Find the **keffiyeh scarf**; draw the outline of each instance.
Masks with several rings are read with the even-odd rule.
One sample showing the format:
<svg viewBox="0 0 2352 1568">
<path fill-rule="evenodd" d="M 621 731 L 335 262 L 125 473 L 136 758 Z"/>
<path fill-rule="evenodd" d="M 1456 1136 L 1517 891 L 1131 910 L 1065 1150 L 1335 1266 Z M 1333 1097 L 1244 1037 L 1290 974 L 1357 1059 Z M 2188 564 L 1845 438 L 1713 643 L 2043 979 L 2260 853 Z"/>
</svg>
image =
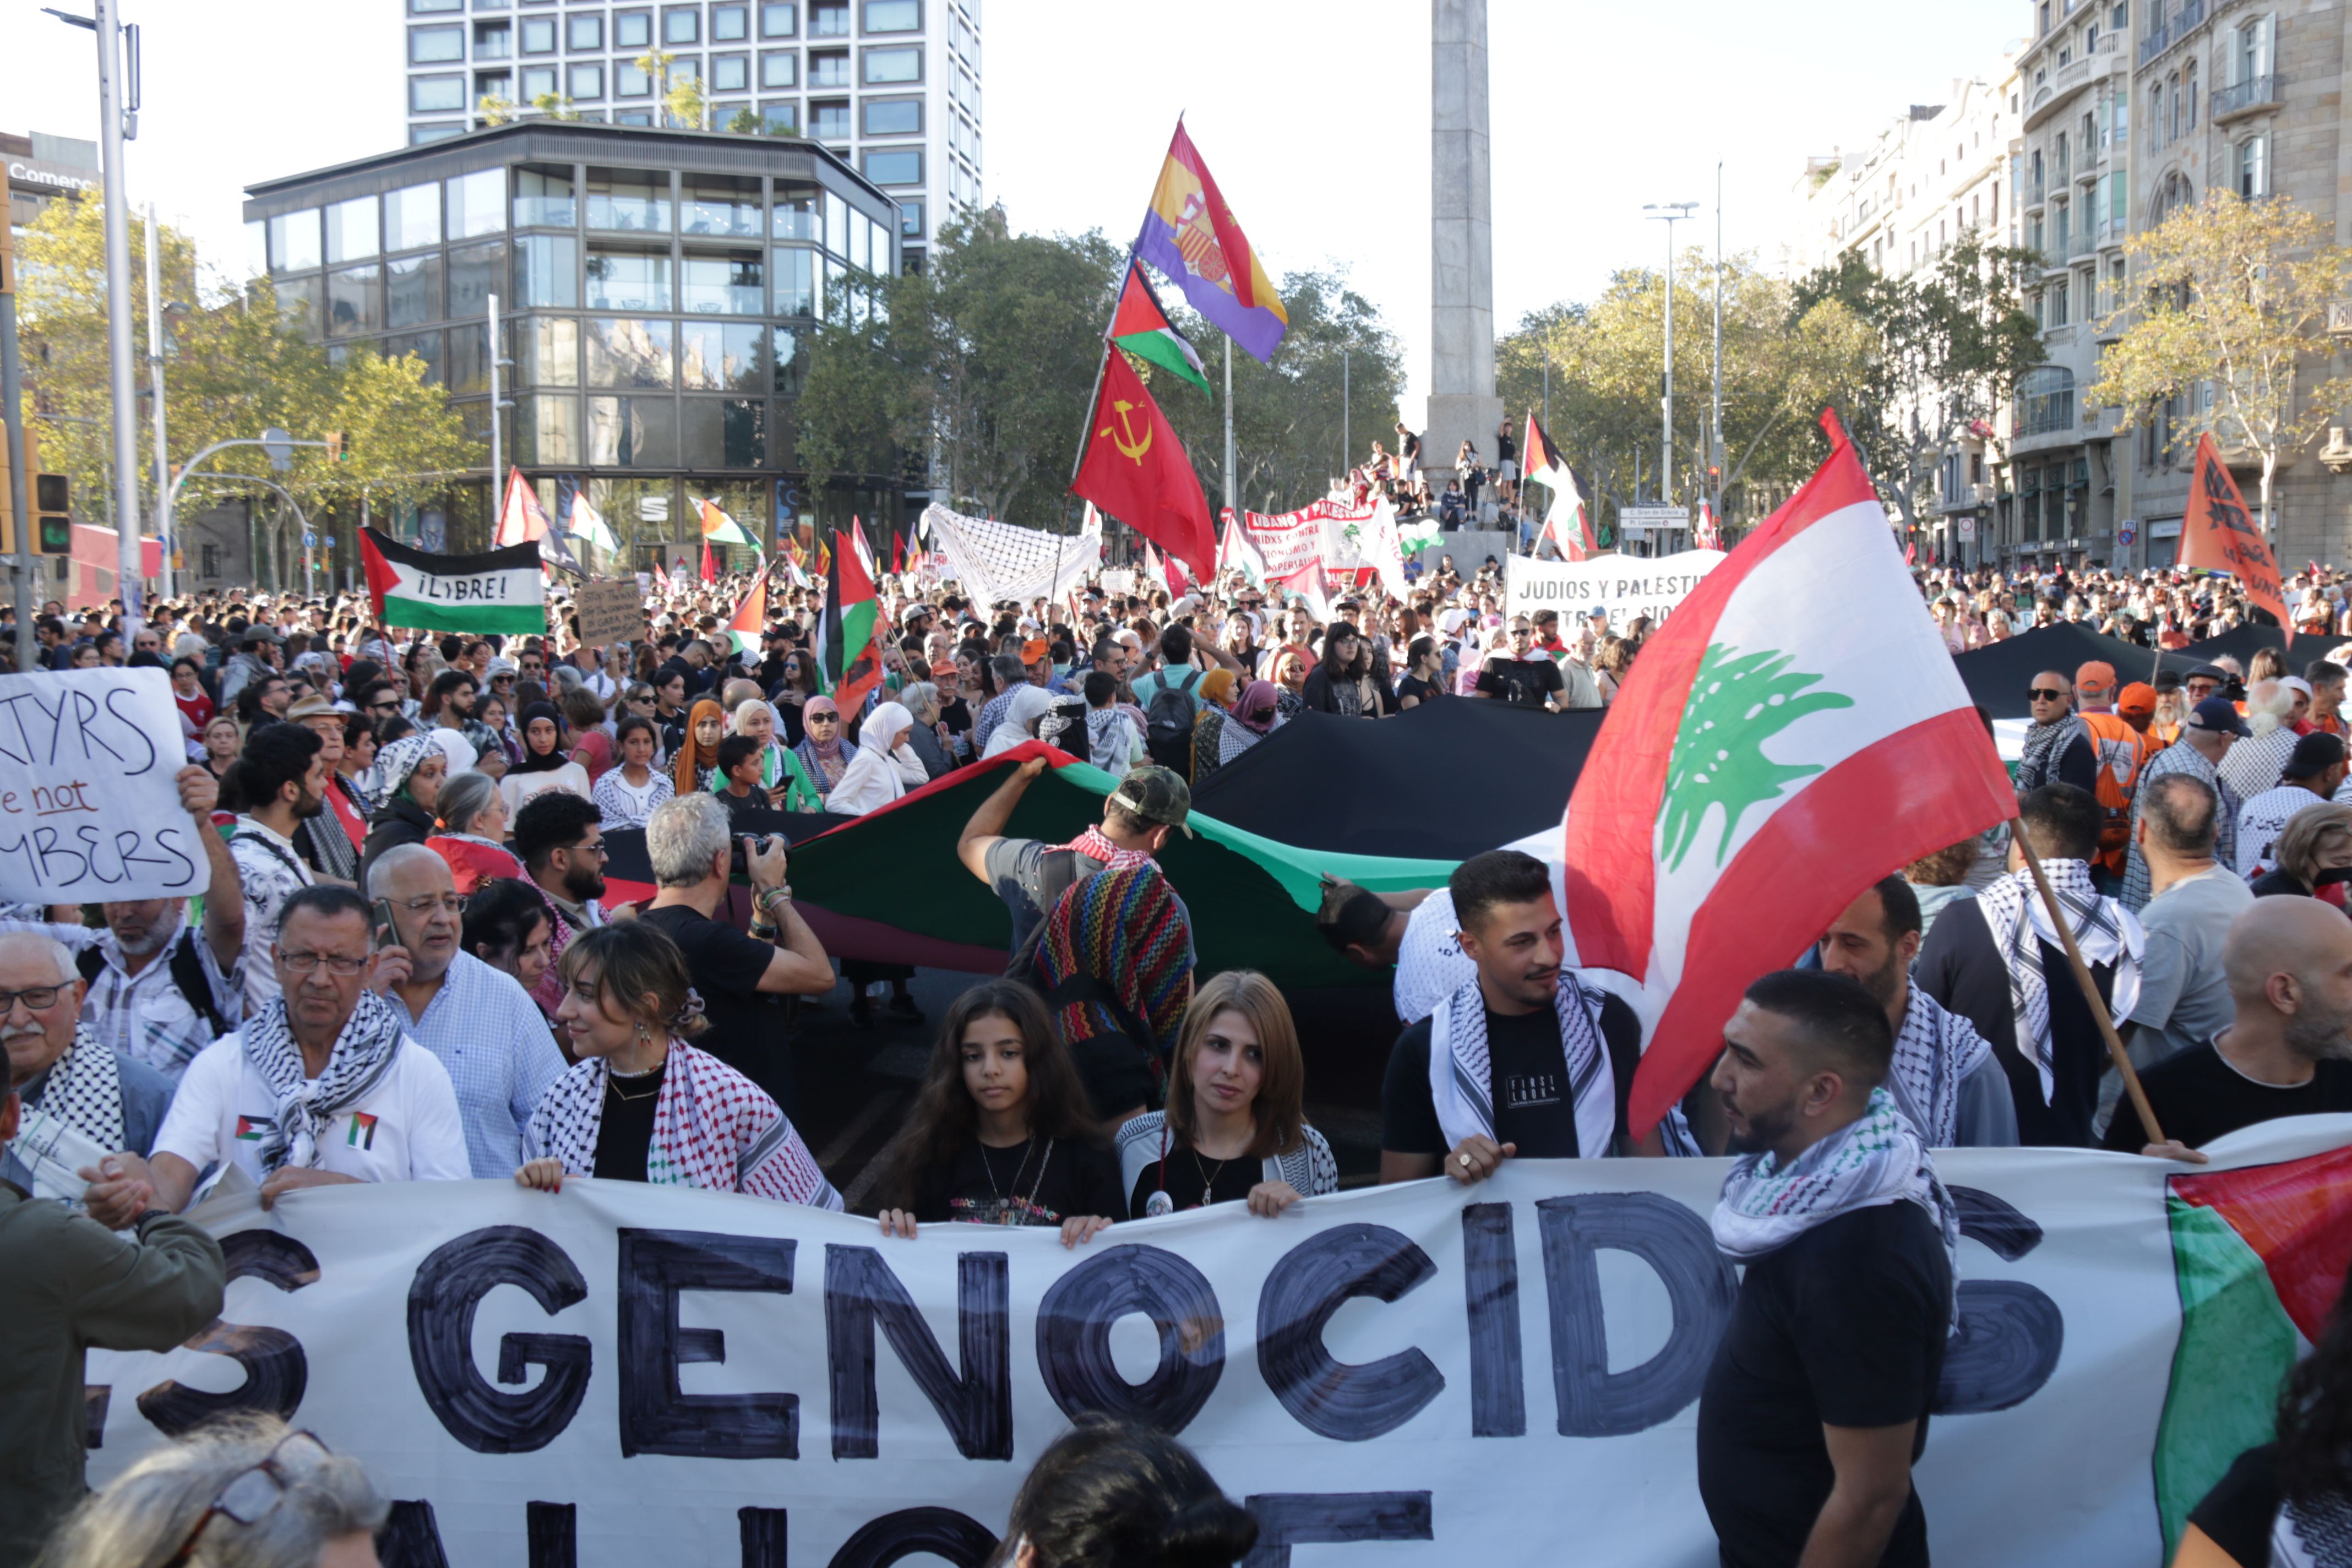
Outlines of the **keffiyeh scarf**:
<svg viewBox="0 0 2352 1568">
<path fill-rule="evenodd" d="M 695 1047 L 673 1037 L 668 1045 L 646 1158 L 648 1183 L 745 1194 L 839 1211 L 844 1204 L 781 1109 L 749 1079 Z M 592 1175 L 611 1070 L 605 1058 L 590 1058 L 574 1064 L 544 1093 L 524 1132 L 527 1157 L 556 1159 L 568 1175 Z"/>
<path fill-rule="evenodd" d="M 2041 942 L 2063 947 L 2036 889 L 2029 868 L 2004 875 L 1978 894 L 1979 907 L 2008 972 L 2018 1051 L 2036 1066 L 2046 1104 L 2054 1093 L 2047 976 L 2043 972 Z M 2114 977 L 2107 1010 L 2112 1018 L 2128 1018 L 2137 1001 L 2145 934 L 2137 919 L 2116 900 L 2097 894 L 2085 861 L 2053 858 L 2042 861 L 2042 869 L 2063 908 L 2086 965 L 2113 964 Z"/>
<path fill-rule="evenodd" d="M 1784 1170 L 1769 1152 L 1740 1157 L 1727 1174 L 1711 1221 L 1718 1249 L 1736 1262 L 1749 1262 L 1784 1247 L 1815 1226 L 1853 1211 L 1899 1201 L 1918 1203 L 1937 1226 L 1952 1267 L 1956 1321 L 1958 1226 L 1956 1206 L 1937 1174 L 1918 1133 L 1884 1087 L 1873 1089 L 1862 1118 L 1809 1147 Z"/>
<path fill-rule="evenodd" d="M 1914 984 L 1895 1047 L 1891 1071 L 1884 1086 L 1931 1149 L 1951 1147 L 1957 1138 L 1959 1084 L 1990 1055 L 1990 1047 L 1964 1018 L 1952 1015 Z"/>
<path fill-rule="evenodd" d="M 276 1121 L 258 1147 L 257 1157 L 265 1176 L 287 1165 L 314 1169 L 320 1160 L 320 1142 L 335 1116 L 366 1100 L 390 1075 L 400 1047 L 404 1026 L 399 1013 L 374 991 L 362 986 L 352 1014 L 334 1042 L 326 1066 L 315 1079 L 306 1079 L 300 1047 L 291 1033 L 285 996 L 274 997 L 244 1024 L 241 1033 L 243 1056 L 277 1099 Z"/>
<path fill-rule="evenodd" d="M 1449 1149 L 1473 1135 L 1495 1138 L 1492 1075 L 1484 994 L 1474 974 L 1433 1012 L 1430 1077 L 1433 1110 Z M 1616 1099 L 1613 1071 L 1599 1023 L 1604 995 L 1563 970 L 1555 994 L 1555 1005 L 1580 1158 L 1600 1158 L 1610 1153 L 1616 1123 Z"/>
<path fill-rule="evenodd" d="M 436 749 L 435 742 L 425 733 L 411 733 L 379 749 L 374 765 L 375 787 L 368 801 L 370 816 L 379 814 L 390 799 L 399 795 L 420 763 Z"/>
<path fill-rule="evenodd" d="M 70 1045 L 36 1086 L 37 1100 L 26 1097 L 40 1110 L 112 1152 L 125 1148 L 124 1110 L 119 1063 L 113 1052 L 95 1038 L 87 1024 L 77 1024 Z"/>
<path fill-rule="evenodd" d="M 1121 848 L 1108 838 L 1097 825 L 1090 825 L 1075 839 L 1059 847 L 1102 863 L 1105 871 L 1120 871 L 1137 867 L 1155 865 L 1153 858 L 1146 852 Z"/>
<path fill-rule="evenodd" d="M 2352 1500 L 2338 1491 L 2307 1502 L 2287 1500 L 2280 1508 L 2271 1538 L 2270 1568 L 2352 1568 Z"/>
<path fill-rule="evenodd" d="M 1124 713 L 1116 705 L 1088 710 L 1087 717 L 1087 759 L 1091 764 L 1118 776 L 1126 771 L 1131 756 L 1128 728 Z"/>
<path fill-rule="evenodd" d="M 2053 722 L 2032 724 L 2024 734 L 2021 762 L 2014 780 L 2019 798 L 2055 779 L 2055 770 L 2074 736 L 2084 731 L 2079 717 L 2070 713 Z"/>
</svg>

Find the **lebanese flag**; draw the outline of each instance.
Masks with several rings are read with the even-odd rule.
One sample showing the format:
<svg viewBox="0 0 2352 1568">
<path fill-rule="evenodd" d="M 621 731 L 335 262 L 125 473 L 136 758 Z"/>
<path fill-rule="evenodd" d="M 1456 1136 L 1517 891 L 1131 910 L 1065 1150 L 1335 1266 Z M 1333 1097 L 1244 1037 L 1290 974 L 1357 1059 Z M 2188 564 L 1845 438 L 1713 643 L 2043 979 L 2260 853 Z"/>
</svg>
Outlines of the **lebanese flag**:
<svg viewBox="0 0 2352 1568">
<path fill-rule="evenodd" d="M 1198 581 L 1213 581 L 1217 568 L 1216 530 L 1197 477 L 1179 438 L 1120 350 L 1108 351 L 1080 463 L 1069 490 L 1162 546 L 1170 555 L 1181 560 Z"/>
<path fill-rule="evenodd" d="M 1885 525 L 1885 510 L 1841 426 L 1824 415 L 1834 450 L 1806 485 L 1709 574 L 1646 643 L 1597 735 L 1565 813 L 1562 900 L 1568 964 L 1620 975 L 1645 1026 L 1646 1050 L 1631 1092 L 1630 1124 L 1646 1134 L 1720 1056 L 1723 1026 L 1756 977 L 1788 966 L 1865 887 L 1925 854 L 1971 837 L 2015 814 L 2015 797 L 2002 763 Z"/>
</svg>

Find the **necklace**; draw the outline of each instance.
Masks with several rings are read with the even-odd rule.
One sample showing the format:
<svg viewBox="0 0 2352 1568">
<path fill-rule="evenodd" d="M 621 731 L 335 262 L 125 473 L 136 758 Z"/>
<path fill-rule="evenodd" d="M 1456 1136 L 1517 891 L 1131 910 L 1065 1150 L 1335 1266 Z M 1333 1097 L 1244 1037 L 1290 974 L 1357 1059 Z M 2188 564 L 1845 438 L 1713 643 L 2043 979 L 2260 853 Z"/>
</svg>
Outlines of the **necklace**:
<svg viewBox="0 0 2352 1568">
<path fill-rule="evenodd" d="M 608 1071 L 607 1090 L 612 1098 L 622 1102 L 635 1102 L 657 1095 L 660 1088 L 659 1079 L 660 1066 L 640 1073 L 625 1075 L 615 1071 Z M 622 1091 L 621 1085 L 624 1079 L 642 1079 L 650 1077 L 656 1079 L 653 1087 L 638 1094 L 628 1094 Z"/>
<path fill-rule="evenodd" d="M 1198 1173 L 1202 1175 L 1203 1182 L 1203 1194 L 1202 1203 L 1205 1205 L 1213 1201 L 1213 1184 L 1230 1163 L 1230 1157 L 1220 1162 L 1213 1174 L 1208 1172 L 1202 1163 L 1199 1151 L 1195 1148 L 1190 1151 Z"/>
<path fill-rule="evenodd" d="M 1050 1137 L 1046 1142 L 1040 1161 L 1039 1173 L 1024 1199 L 1019 1193 L 1020 1177 L 1024 1173 L 1029 1155 L 1035 1146 L 1034 1135 L 1024 1144 L 1021 1161 L 1008 1185 L 1013 1190 L 1010 1202 L 1019 1205 L 1023 1210 L 1034 1211 L 1036 1194 L 1042 1188 L 1054 1142 Z M 1006 1194 L 997 1185 L 989 1148 L 985 1143 L 980 1145 L 983 1167 L 991 1184 L 992 1197 L 999 1205 L 1007 1205 Z M 1019 1223 L 1018 1219 L 1008 1219 L 1005 1223 Z"/>
</svg>

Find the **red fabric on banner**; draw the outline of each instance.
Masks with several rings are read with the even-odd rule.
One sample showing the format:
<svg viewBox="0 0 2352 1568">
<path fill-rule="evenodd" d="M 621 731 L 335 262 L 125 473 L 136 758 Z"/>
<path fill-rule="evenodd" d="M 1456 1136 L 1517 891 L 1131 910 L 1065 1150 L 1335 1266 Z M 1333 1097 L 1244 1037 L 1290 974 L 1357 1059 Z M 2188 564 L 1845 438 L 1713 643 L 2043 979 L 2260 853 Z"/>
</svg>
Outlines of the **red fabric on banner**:
<svg viewBox="0 0 2352 1568">
<path fill-rule="evenodd" d="M 1083 459 L 1069 490 L 1162 546 L 1171 555 L 1183 561 L 1195 579 L 1213 580 L 1216 566 L 1216 531 L 1197 477 L 1178 437 L 1119 350 L 1107 353 L 1099 392 Z"/>
</svg>

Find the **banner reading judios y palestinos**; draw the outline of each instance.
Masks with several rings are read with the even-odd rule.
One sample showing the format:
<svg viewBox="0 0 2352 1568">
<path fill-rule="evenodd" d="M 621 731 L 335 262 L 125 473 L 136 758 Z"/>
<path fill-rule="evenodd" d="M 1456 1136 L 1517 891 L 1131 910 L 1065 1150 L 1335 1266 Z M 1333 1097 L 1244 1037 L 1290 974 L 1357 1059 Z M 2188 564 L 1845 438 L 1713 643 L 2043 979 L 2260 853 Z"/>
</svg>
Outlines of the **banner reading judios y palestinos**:
<svg viewBox="0 0 2352 1568">
<path fill-rule="evenodd" d="M 1173 1431 L 1262 1521 L 1258 1561 L 1343 1564 L 1616 1563 L 1701 1568 L 1717 1557 L 1695 1478 L 1696 1403 L 1738 1284 L 1707 1228 L 1724 1161 L 1513 1162 L 1473 1189 L 1441 1179 L 1307 1200 L 1276 1221 L 1230 1205 L 1118 1226 L 1072 1251 L 1051 1231 L 928 1226 L 914 1242 L 884 1238 L 871 1221 L 729 1194 L 584 1180 L 551 1196 L 496 1181 L 298 1190 L 265 1214 L 245 1196 L 212 1220 L 231 1264 L 226 1318 L 169 1353 L 90 1353 L 91 1479 L 100 1485 L 166 1436 L 236 1407 L 268 1407 L 362 1460 L 393 1505 L 386 1567 L 660 1563 L 676 1568 L 865 1568 L 919 1553 L 975 1568 L 992 1547 L 1023 1476 L 1076 1412 L 1108 1410 Z M 1957 1151 L 1937 1157 L 1961 1213 L 1959 1309 L 1916 1477 L 1937 1562 L 2020 1568 L 2144 1568 L 2165 1558 L 2166 1528 L 2266 1426 L 2278 1380 L 2331 1306 L 2352 1230 L 2352 1116 L 2285 1120 L 2222 1141 L 2207 1168 L 2078 1150 Z"/>
<path fill-rule="evenodd" d="M 1608 612 L 1610 631 L 1622 635 L 1635 618 L 1647 616 L 1654 625 L 1662 624 L 1726 557 L 1720 551 L 1693 550 L 1660 557 L 1641 557 L 1612 554 L 1578 561 L 1543 561 L 1514 554 L 1506 560 L 1507 613 L 1515 616 L 1549 609 L 1559 613 L 1563 635 L 1580 629 L 1580 619 L 1597 607 Z"/>
<path fill-rule="evenodd" d="M 2221 458 L 2209 432 L 2198 437 L 2179 562 L 2183 567 L 2231 574 L 2252 603 L 2271 614 L 2290 643 L 2294 628 L 2284 600 L 2277 562 L 2258 521 L 2249 513 L 2236 482 Z"/>
<path fill-rule="evenodd" d="M 405 546 L 372 528 L 360 530 L 362 557 L 374 615 L 389 627 L 488 634 L 530 635 L 546 631 L 546 615 L 538 542 L 472 554 L 443 554 Z"/>
</svg>

